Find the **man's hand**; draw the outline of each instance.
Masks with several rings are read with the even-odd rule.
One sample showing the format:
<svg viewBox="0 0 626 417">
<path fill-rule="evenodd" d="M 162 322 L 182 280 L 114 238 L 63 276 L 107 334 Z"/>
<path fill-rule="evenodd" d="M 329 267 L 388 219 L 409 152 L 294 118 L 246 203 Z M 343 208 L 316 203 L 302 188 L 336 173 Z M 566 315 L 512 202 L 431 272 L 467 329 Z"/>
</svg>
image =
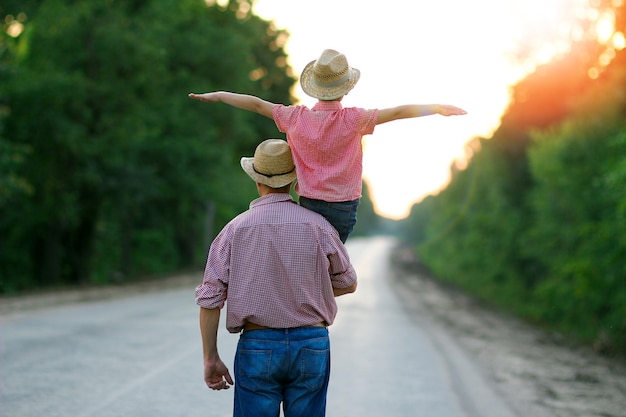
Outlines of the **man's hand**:
<svg viewBox="0 0 626 417">
<path fill-rule="evenodd" d="M 460 108 L 450 105 L 443 105 L 439 104 L 437 113 L 444 116 L 460 115 L 464 115 L 468 113 L 464 110 Z"/>
<path fill-rule="evenodd" d="M 220 101 L 219 98 L 219 92 L 211 92 L 209 93 L 205 93 L 201 94 L 191 93 L 187 96 L 190 98 L 206 102 L 216 102 Z"/>
<path fill-rule="evenodd" d="M 227 368 L 220 358 L 216 360 L 209 360 L 205 361 L 204 372 L 204 379 L 207 386 L 213 390 L 218 390 L 229 389 L 234 383 Z"/>
</svg>

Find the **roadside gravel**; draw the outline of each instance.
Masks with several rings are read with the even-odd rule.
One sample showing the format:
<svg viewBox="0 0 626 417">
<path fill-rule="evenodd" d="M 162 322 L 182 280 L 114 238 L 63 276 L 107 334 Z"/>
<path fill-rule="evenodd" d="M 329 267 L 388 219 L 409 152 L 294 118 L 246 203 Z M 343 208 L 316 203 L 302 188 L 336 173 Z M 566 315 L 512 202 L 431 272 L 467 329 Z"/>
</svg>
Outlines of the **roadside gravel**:
<svg viewBox="0 0 626 417">
<path fill-rule="evenodd" d="M 170 288 L 178 288 L 182 286 L 188 286 L 192 289 L 202 281 L 202 271 L 195 274 L 191 273 L 132 283 L 123 283 L 116 285 L 88 286 L 68 289 L 45 290 L 17 296 L 0 297 L 0 319 L 33 312 L 42 309 L 80 302 L 95 301 L 150 292 L 159 291 Z M 193 298 L 193 293 L 189 296 Z"/>
<path fill-rule="evenodd" d="M 410 312 L 430 318 L 439 324 L 466 349 L 484 371 L 499 393 L 520 417 L 626 417 L 626 365 L 623 361 L 602 356 L 588 348 L 580 346 L 488 307 L 464 293 L 434 280 L 407 248 L 398 248 L 391 263 L 395 266 L 398 294 Z"/>
</svg>

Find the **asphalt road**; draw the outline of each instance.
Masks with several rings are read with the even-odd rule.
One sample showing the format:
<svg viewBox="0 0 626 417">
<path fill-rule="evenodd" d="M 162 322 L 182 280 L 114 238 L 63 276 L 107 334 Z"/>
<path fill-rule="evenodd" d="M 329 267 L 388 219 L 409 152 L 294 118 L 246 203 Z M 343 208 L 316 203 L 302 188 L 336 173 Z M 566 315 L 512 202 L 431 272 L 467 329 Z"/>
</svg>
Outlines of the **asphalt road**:
<svg viewBox="0 0 626 417">
<path fill-rule="evenodd" d="M 0 316 L 0 416 L 7 417 L 136 417 L 181 416 L 226 417 L 232 414 L 232 390 L 216 392 L 208 390 L 202 381 L 202 363 L 198 321 L 198 309 L 194 301 L 194 284 L 181 287 L 143 293 L 130 292 L 118 297 L 52 306 Z M 388 257 L 394 241 L 384 238 L 349 240 L 348 248 L 360 280 L 357 293 L 338 298 L 340 311 L 336 322 L 331 328 L 332 369 L 327 416 L 360 416 L 511 417 L 515 415 L 490 384 L 480 368 L 440 327 L 426 319 L 409 315 L 392 287 Z M 226 364 L 231 364 L 238 336 L 227 333 L 222 326 L 218 337 L 220 353 Z"/>
</svg>

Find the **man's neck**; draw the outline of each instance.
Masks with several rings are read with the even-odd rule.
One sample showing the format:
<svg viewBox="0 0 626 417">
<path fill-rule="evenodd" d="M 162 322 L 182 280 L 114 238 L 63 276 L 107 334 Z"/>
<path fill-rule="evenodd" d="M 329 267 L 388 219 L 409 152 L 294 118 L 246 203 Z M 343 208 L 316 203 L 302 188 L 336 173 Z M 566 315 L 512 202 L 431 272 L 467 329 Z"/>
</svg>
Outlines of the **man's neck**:
<svg viewBox="0 0 626 417">
<path fill-rule="evenodd" d="M 257 183 L 257 189 L 260 196 L 262 197 L 266 195 L 273 194 L 289 194 L 289 191 L 291 184 L 281 188 L 272 188 L 266 185 L 261 183 Z"/>
</svg>

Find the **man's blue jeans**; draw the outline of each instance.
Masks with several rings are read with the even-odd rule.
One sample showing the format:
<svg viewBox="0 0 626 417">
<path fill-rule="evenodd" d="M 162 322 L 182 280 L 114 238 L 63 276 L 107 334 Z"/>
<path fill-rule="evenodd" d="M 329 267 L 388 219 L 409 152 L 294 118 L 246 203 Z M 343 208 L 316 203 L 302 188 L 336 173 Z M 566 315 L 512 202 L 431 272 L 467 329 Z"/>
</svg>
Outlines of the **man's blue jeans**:
<svg viewBox="0 0 626 417">
<path fill-rule="evenodd" d="M 292 329 L 268 329 L 244 331 L 239 340 L 234 363 L 235 381 L 234 404 L 234 417 L 278 417 L 281 401 L 283 404 L 284 417 L 325 417 L 327 391 L 330 373 L 330 343 L 327 329 L 323 327 L 303 327 Z"/>
<path fill-rule="evenodd" d="M 342 242 L 345 243 L 348 237 L 353 230 L 357 220 L 357 209 L 360 203 L 360 199 L 343 202 L 328 202 L 320 200 L 311 199 L 304 197 L 300 197 L 299 202 L 301 206 L 316 212 L 320 214 L 328 220 L 335 228 L 338 232 Z"/>
</svg>

